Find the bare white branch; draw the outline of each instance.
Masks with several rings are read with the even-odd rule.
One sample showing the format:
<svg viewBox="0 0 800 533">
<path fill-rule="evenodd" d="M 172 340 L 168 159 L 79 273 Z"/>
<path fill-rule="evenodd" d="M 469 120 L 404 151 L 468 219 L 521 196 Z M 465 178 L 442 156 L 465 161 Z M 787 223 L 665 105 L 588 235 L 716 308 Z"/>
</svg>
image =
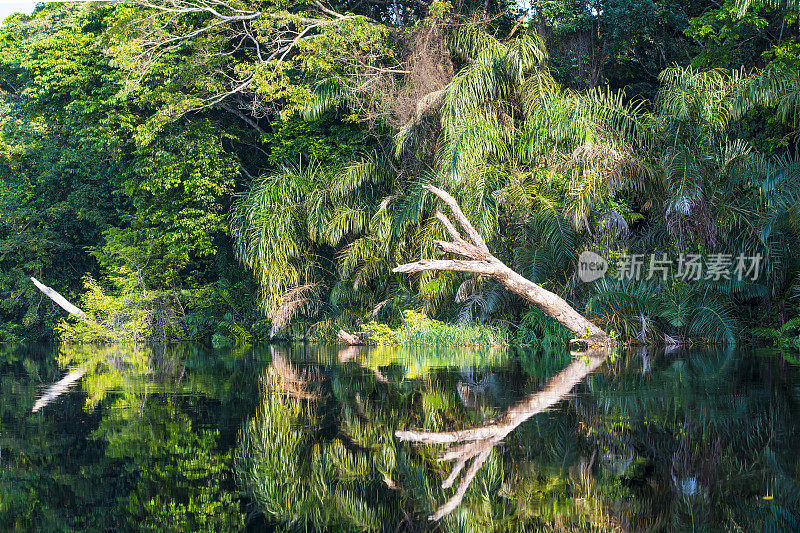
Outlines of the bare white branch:
<svg viewBox="0 0 800 533">
<path fill-rule="evenodd" d="M 471 259 L 471 261 L 426 259 L 398 266 L 392 271 L 402 273 L 412 273 L 428 271 L 442 271 L 465 272 L 488 276 L 497 280 L 507 288 L 535 305 L 548 315 L 555 319 L 576 335 L 589 346 L 604 346 L 613 344 L 612 339 L 599 327 L 576 311 L 563 298 L 531 281 L 512 270 L 489 252 L 486 243 L 465 215 L 454 198 L 448 193 L 432 185 L 426 185 L 425 189 L 435 194 L 447 204 L 450 208 L 457 223 L 468 236 L 471 242 L 465 241 L 455 227 L 445 216 L 438 211 L 436 217 L 445 226 L 453 241 L 435 241 L 437 248 L 442 251 Z"/>
<path fill-rule="evenodd" d="M 41 283 L 32 276 L 30 279 L 38 289 L 59 306 L 69 313 L 84 319 L 88 316 L 80 309 L 72 304 L 65 298 L 55 290 Z"/>
</svg>

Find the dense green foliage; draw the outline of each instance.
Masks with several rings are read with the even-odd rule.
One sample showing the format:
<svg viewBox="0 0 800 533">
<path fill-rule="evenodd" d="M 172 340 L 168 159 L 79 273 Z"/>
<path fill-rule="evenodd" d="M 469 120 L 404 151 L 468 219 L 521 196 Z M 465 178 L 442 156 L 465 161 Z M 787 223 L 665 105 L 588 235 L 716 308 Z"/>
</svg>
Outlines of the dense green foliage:
<svg viewBox="0 0 800 533">
<path fill-rule="evenodd" d="M 434 241 L 447 237 L 424 185 L 434 184 L 452 193 L 498 258 L 526 277 L 561 295 L 615 336 L 640 344 L 730 343 L 743 339 L 773 346 L 768 353 L 745 356 L 732 351 L 616 355 L 575 394 L 520 426 L 492 451 L 456 510 L 432 527 L 450 531 L 711 529 L 798 530 L 800 495 L 796 441 L 800 326 L 800 13 L 798 1 L 538 0 L 532 3 L 423 1 L 135 0 L 40 4 L 31 16 L 11 16 L 0 30 L 0 531 L 129 531 L 335 530 L 426 530 L 429 515 L 453 493 L 439 487 L 452 465 L 437 460 L 439 446 L 401 443 L 395 430 L 447 431 L 481 426 L 539 387 L 571 361 L 566 329 L 492 280 L 455 273 L 402 275 L 391 272 L 397 264 L 440 256 Z M 625 254 L 761 256 L 759 275 L 743 279 L 615 279 Z M 262 339 L 333 340 L 340 329 L 371 336 L 376 348 L 252 347 Z M 33 414 L 35 398 L 66 369 L 82 373 L 79 386 Z M 607 278 L 584 284 L 577 275 L 578 255 L 592 251 L 612 261 Z M 86 310 L 88 321 L 68 317 L 30 283 L 32 275 Z M 54 357 L 14 341 L 65 340 Z M 198 340 L 215 350 L 157 343 Z M 518 344 L 514 352 L 468 345 Z"/>
<path fill-rule="evenodd" d="M 11 532 L 36 531 L 234 531 L 243 528 L 245 516 L 236 493 L 233 476 L 231 446 L 218 428 L 209 428 L 199 414 L 213 412 L 223 418 L 225 411 L 251 405 L 244 392 L 257 385 L 233 359 L 203 357 L 194 349 L 132 351 L 128 348 L 65 348 L 54 358 L 51 349 L 17 347 L 0 352 L 0 446 L 3 450 L 0 465 L 0 529 Z M 57 406 L 44 407 L 48 412 L 29 412 L 44 383 L 58 380 L 58 361 L 64 365 L 81 365 L 88 369 L 81 384 L 85 392 L 85 402 L 78 396 L 57 400 Z M 231 380 L 223 384 L 216 378 L 223 373 Z"/>
<path fill-rule="evenodd" d="M 408 309 L 448 322 L 486 324 L 525 344 L 560 337 L 523 319 L 529 307 L 494 282 L 459 274 L 407 276 L 390 272 L 399 263 L 435 256 L 434 240 L 445 236 L 433 215 L 437 205 L 421 187 L 431 182 L 453 193 L 498 258 L 627 339 L 640 342 L 733 341 L 748 327 L 779 327 L 797 314 L 800 297 L 798 139 L 800 123 L 800 20 L 796 2 L 589 2 L 538 0 L 528 10 L 498 2 L 289 2 L 124 2 L 40 5 L 31 16 L 11 16 L 0 32 L 0 340 L 55 339 L 62 314 L 27 281 L 33 275 L 87 308 L 94 325 L 63 324 L 65 340 L 104 341 L 124 330 L 126 340 L 201 340 L 219 345 L 247 343 L 270 337 L 333 339 L 340 326 L 352 332 L 373 320 L 397 327 Z M 652 280 L 580 283 L 575 276 L 578 255 L 587 248 L 613 260 L 624 254 L 762 255 L 763 260 L 757 280 Z"/>
</svg>

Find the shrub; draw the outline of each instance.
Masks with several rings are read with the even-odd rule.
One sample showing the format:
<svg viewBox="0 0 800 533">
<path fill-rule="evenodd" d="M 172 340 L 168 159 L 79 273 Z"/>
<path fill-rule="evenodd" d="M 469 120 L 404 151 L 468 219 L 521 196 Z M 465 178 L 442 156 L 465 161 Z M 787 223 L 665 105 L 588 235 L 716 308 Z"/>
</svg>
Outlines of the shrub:
<svg viewBox="0 0 800 533">
<path fill-rule="evenodd" d="M 404 324 L 393 331 L 388 325 L 371 322 L 362 326 L 362 336 L 372 344 L 393 346 L 495 346 L 507 344 L 506 334 L 499 328 L 488 325 L 476 325 L 466 326 L 459 324 L 450 324 L 429 318 L 423 314 L 412 310 L 403 311 Z"/>
<path fill-rule="evenodd" d="M 58 328 L 62 341 L 68 343 L 129 343 L 138 344 L 149 341 L 163 342 L 176 336 L 174 331 L 179 321 L 178 312 L 179 304 L 175 296 L 170 293 L 155 291 L 148 291 L 142 286 L 134 273 L 121 271 L 112 277 L 111 290 L 103 288 L 90 276 L 84 277 L 84 285 L 86 292 L 82 295 L 79 307 L 86 313 L 87 319 L 66 318 L 60 321 Z"/>
<path fill-rule="evenodd" d="M 394 346 L 398 344 L 397 337 L 397 332 L 385 324 L 372 321 L 362 326 L 361 337 L 370 344 L 373 344 L 381 346 Z"/>
<path fill-rule="evenodd" d="M 785 349 L 796 349 L 800 350 L 800 317 L 796 317 L 786 322 L 778 329 L 774 328 L 760 327 L 751 328 L 747 330 L 747 337 L 752 343 L 762 346 L 770 346 L 779 347 Z"/>
</svg>

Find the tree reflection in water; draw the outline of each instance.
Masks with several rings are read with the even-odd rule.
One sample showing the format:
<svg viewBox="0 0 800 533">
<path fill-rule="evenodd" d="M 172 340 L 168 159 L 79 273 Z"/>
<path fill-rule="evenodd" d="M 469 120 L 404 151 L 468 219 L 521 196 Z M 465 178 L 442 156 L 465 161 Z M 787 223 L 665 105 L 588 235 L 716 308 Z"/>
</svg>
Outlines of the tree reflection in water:
<svg viewBox="0 0 800 533">
<path fill-rule="evenodd" d="M 449 432 L 397 431 L 396 435 L 400 440 L 431 444 L 452 444 L 440 454 L 439 461 L 456 461 L 452 471 L 442 484 L 442 488 L 450 488 L 468 461 L 473 460 L 455 494 L 428 518 L 435 522 L 450 513 L 460 504 L 477 472 L 487 459 L 493 448 L 501 442 L 517 427 L 530 418 L 564 399 L 576 385 L 604 362 L 608 356 L 608 351 L 594 350 L 590 352 L 573 353 L 578 359 L 572 363 L 548 382 L 542 390 L 531 394 L 511 407 L 495 420 L 479 427 Z"/>
<path fill-rule="evenodd" d="M 665 353 L 623 353 L 602 363 L 602 356 L 574 358 L 566 351 L 438 350 L 337 350 L 304 344 L 227 352 L 184 346 L 132 350 L 125 347 L 0 350 L 0 531 L 132 531 L 229 531 L 241 529 L 249 516 L 248 530 L 312 530 L 571 531 L 800 530 L 800 425 L 800 371 L 779 353 L 726 350 Z M 37 397 L 76 368 L 86 371 L 82 378 L 32 414 Z"/>
<path fill-rule="evenodd" d="M 218 356 L 203 358 L 196 348 L 186 346 L 141 348 L 90 345 L 53 348 L 20 346 L 0 353 L 0 531 L 234 531 L 244 528 L 244 518 L 233 479 L 231 450 L 225 448 L 219 425 L 226 409 L 241 410 L 235 393 L 249 394 L 238 368 Z"/>
<path fill-rule="evenodd" d="M 242 430 L 236 455 L 238 483 L 272 523 L 291 529 L 342 530 L 438 530 L 485 531 L 562 530 L 566 531 L 767 529 L 792 530 L 797 523 L 800 505 L 796 416 L 800 403 L 797 371 L 774 357 L 760 358 L 732 350 L 673 354 L 627 353 L 607 361 L 602 352 L 572 358 L 562 353 L 518 353 L 515 362 L 492 367 L 500 389 L 518 379 L 517 363 L 538 389 L 506 403 L 491 391 L 472 409 L 459 394 L 458 352 L 432 353 L 426 358 L 418 355 L 345 349 L 335 356 L 292 358 L 290 352 L 275 354 L 293 367 L 290 382 L 314 368 L 314 379 L 300 389 L 318 391 L 314 400 L 296 398 L 284 381 L 285 370 L 270 368 L 262 379 L 263 405 Z M 467 366 L 478 365 L 479 354 L 460 352 Z M 568 361 L 559 369 L 554 368 L 553 361 Z"/>
</svg>

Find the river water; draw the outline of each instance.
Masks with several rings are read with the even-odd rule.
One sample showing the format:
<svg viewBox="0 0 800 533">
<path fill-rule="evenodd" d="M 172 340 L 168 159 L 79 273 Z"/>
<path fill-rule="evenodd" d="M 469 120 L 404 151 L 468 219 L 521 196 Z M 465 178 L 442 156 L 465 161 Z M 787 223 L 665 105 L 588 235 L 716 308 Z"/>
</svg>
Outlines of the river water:
<svg viewBox="0 0 800 533">
<path fill-rule="evenodd" d="M 216 351 L 193 345 L 145 348 L 16 346 L 0 348 L 0 531 L 422 531 L 427 530 L 480 531 L 800 531 L 800 361 L 796 353 L 767 350 L 636 350 L 574 357 L 565 350 L 345 348 L 296 344 Z"/>
</svg>

